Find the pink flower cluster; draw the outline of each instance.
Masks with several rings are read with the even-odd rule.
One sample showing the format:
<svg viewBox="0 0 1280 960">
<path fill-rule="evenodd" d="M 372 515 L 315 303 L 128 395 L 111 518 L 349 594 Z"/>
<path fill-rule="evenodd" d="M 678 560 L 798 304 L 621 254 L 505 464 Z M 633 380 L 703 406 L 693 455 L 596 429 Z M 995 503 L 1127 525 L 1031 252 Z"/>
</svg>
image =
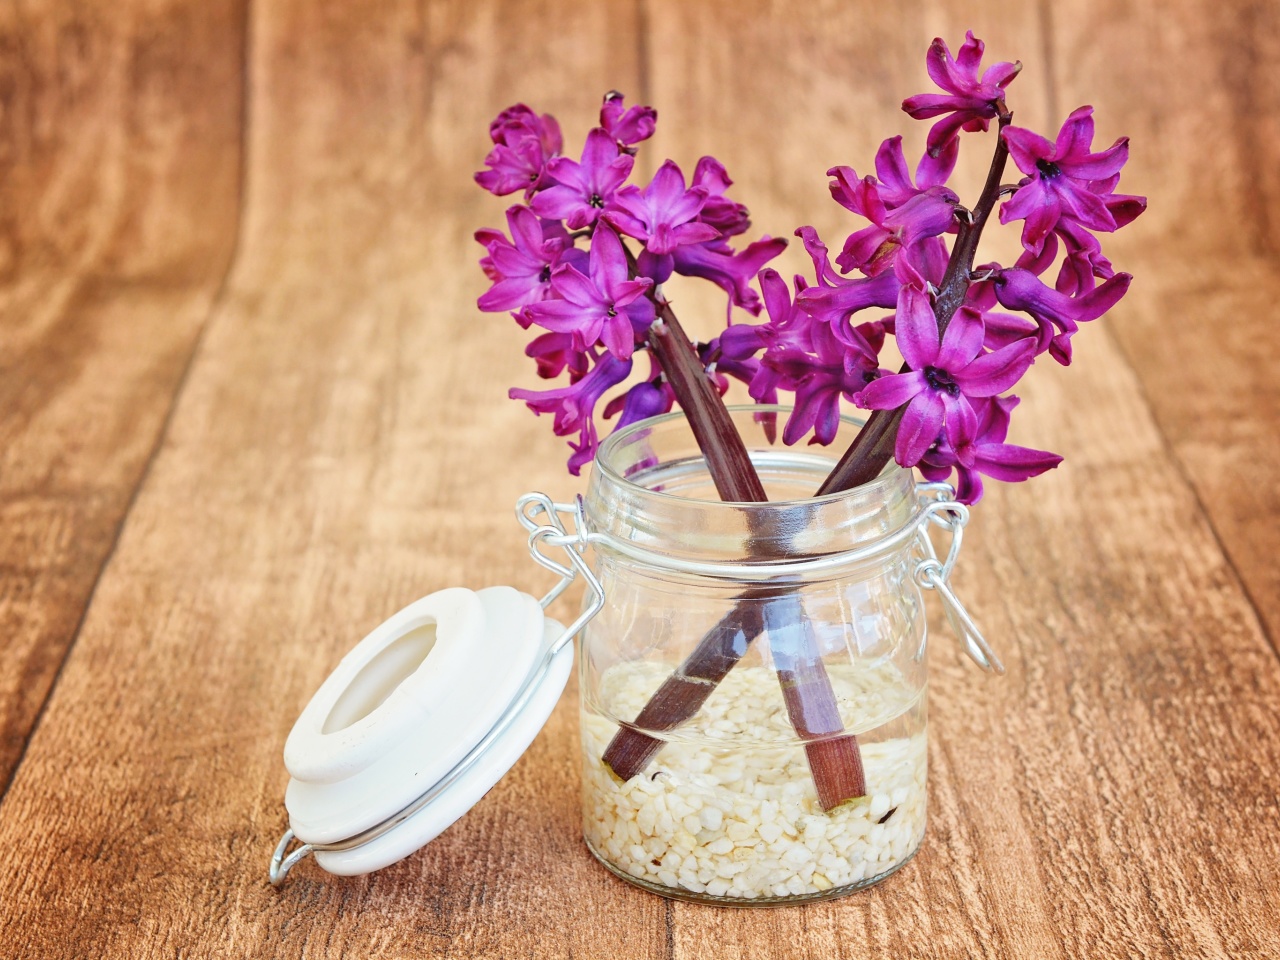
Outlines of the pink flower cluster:
<svg viewBox="0 0 1280 960">
<path fill-rule="evenodd" d="M 1005 443 L 1011 412 L 1019 400 L 1007 394 L 1041 354 L 1069 365 L 1072 339 L 1082 323 L 1098 318 L 1124 295 L 1132 277 L 1113 271 L 1095 235 L 1127 224 L 1145 209 L 1145 199 L 1114 193 L 1127 155 L 1126 139 L 1094 153 L 1092 109 L 1084 106 L 1072 113 L 1053 142 L 1015 125 L 1001 130 L 1010 155 L 1024 175 L 1000 210 L 1001 223 L 1022 222 L 1023 254 L 1011 268 L 990 262 L 963 279 L 963 301 L 942 323 L 936 306 L 956 244 L 948 242 L 969 216 L 947 184 L 957 159 L 961 131 L 986 131 L 991 119 L 1006 115 L 1005 88 L 1021 66 L 1001 62 L 979 75 L 983 44 L 970 34 L 955 59 L 942 40 L 935 40 L 928 57 L 929 73 L 945 93 L 907 98 L 903 109 L 917 119 L 938 118 L 929 133 L 927 149 L 911 177 L 899 136 L 883 142 L 875 159 L 875 175 L 860 176 L 849 166 L 830 169 L 832 198 L 869 224 L 849 234 L 833 267 L 825 244 L 810 226 L 797 231 L 814 264 L 814 282 L 797 275 L 793 304 L 780 277 L 768 270 L 762 281 L 769 310 L 766 325 L 731 327 L 721 338 L 724 351 L 741 362 L 760 361 L 749 389 L 758 400 L 771 400 L 779 390 L 795 392 L 796 404 L 783 436 L 791 444 L 813 430 L 813 442 L 828 443 L 836 435 L 841 399 L 867 410 L 904 410 L 896 436 L 895 459 L 937 481 L 956 471 L 959 495 L 968 503 L 981 498 L 983 474 L 1006 481 L 1026 480 L 1058 464 L 1058 455 Z M 879 357 L 885 334 L 892 334 L 906 365 L 899 371 L 882 370 Z M 1060 264 L 1053 288 L 1040 278 L 1056 263 Z"/>
<path fill-rule="evenodd" d="M 729 241 L 750 228 L 747 209 L 725 195 L 732 182 L 721 163 L 709 156 L 698 161 L 689 185 L 677 164 L 667 160 L 644 188 L 630 183 L 636 147 L 655 132 L 656 111 L 646 106 L 627 107 L 621 95 L 612 92 L 605 97 L 598 126 L 589 132 L 579 160 L 561 155 L 562 141 L 557 121 L 519 104 L 503 112 L 489 127 L 494 146 L 475 180 L 497 196 L 523 191 L 525 202 L 507 210 L 508 232 L 485 228 L 475 235 L 487 252 L 480 264 L 493 284 L 477 303 L 483 311 L 510 312 L 522 326 L 542 328 L 525 352 L 536 361 L 539 375 L 550 380 L 568 371 L 568 384 L 550 390 L 510 390 L 537 413 L 552 413 L 555 434 L 572 437 L 569 469 L 575 474 L 593 458 L 599 441 L 595 410 L 604 401 L 602 416 L 622 426 L 672 409 L 675 397 L 650 355 L 649 375 L 627 387 L 637 352 L 644 352 L 660 298 L 659 287 L 674 273 L 707 279 L 725 290 L 730 305 L 758 315 L 761 302 L 751 283 L 762 267 L 785 247 L 787 241 L 765 237 L 737 251 Z M 759 365 L 753 361 L 718 363 L 719 343 L 698 345 L 704 364 L 716 364 L 720 392 L 728 388 L 725 373 L 749 382 Z M 625 246 L 624 236 L 641 245 L 635 255 Z"/>
</svg>

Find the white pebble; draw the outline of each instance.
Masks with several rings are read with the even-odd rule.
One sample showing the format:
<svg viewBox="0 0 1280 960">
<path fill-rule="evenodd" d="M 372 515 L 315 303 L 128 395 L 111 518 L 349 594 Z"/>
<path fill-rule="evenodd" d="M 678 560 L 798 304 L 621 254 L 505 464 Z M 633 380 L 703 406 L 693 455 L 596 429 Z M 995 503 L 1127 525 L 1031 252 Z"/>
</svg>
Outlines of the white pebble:
<svg viewBox="0 0 1280 960">
<path fill-rule="evenodd" d="M 872 800 L 868 816 L 873 822 L 878 821 L 887 813 L 892 804 L 890 796 L 883 794 L 876 794 Z"/>
<path fill-rule="evenodd" d="M 783 830 L 782 826 L 775 822 L 767 822 L 758 827 L 758 832 L 761 838 L 771 844 L 775 842 L 782 836 Z"/>
</svg>

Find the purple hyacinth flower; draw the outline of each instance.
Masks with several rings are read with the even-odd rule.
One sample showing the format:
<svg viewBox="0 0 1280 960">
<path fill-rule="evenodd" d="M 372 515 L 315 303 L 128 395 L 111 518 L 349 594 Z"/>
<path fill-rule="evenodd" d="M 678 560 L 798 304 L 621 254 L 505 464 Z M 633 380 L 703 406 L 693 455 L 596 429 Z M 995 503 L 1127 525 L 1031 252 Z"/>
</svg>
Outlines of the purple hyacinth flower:
<svg viewBox="0 0 1280 960">
<path fill-rule="evenodd" d="M 575 380 L 586 374 L 590 364 L 590 355 L 575 348 L 573 335 L 569 333 L 547 332 L 536 337 L 526 346 L 525 354 L 536 361 L 538 376 L 544 379 L 553 379 L 567 368 Z"/>
<path fill-rule="evenodd" d="M 752 380 L 751 391 L 754 398 L 763 402 L 765 393 L 780 389 L 795 393 L 794 408 L 783 431 L 783 441 L 790 446 L 813 430 L 812 442 L 825 445 L 833 441 L 839 426 L 841 396 L 851 400 L 881 374 L 874 349 L 854 332 L 849 343 L 837 338 L 829 327 L 816 323 L 811 326 L 807 351 L 787 342 L 774 344 L 760 360 L 761 373 Z"/>
<path fill-rule="evenodd" d="M 752 396 L 760 402 L 772 403 L 776 401 L 780 378 L 779 372 L 753 359 L 762 350 L 776 353 L 784 348 L 803 353 L 814 350 L 813 329 L 820 324 L 792 301 L 786 283 L 774 269 L 766 268 L 759 273 L 759 282 L 769 321 L 763 324 L 732 324 L 717 338 L 721 355 L 726 360 L 737 365 L 744 375 L 749 368 L 751 374 L 747 382 Z M 794 280 L 797 293 L 806 288 L 805 278 L 797 275 Z"/>
<path fill-rule="evenodd" d="M 670 277 L 674 263 L 673 252 L 681 245 L 701 243 L 718 238 L 720 233 L 710 225 L 695 221 L 707 197 L 706 189 L 698 186 L 687 190 L 683 174 L 674 162 L 667 160 L 660 168 L 649 185 L 642 191 L 634 185 L 619 189 L 604 214 L 604 219 L 622 233 L 643 241 L 646 247 L 638 265 L 640 272 L 660 284 Z"/>
<path fill-rule="evenodd" d="M 901 206 L 916 196 L 935 187 L 944 186 L 953 171 L 959 150 L 953 149 L 938 158 L 926 152 L 917 165 L 914 178 L 910 175 L 902 145 L 901 135 L 883 141 L 877 152 L 875 159 L 876 176 L 881 185 L 881 194 L 890 209 Z"/>
<path fill-rule="evenodd" d="M 655 380 L 646 380 L 634 385 L 625 392 L 611 399 L 604 409 L 603 415 L 604 419 L 610 419 L 620 412 L 621 416 L 613 429 L 620 429 L 632 423 L 668 412 L 672 409 L 675 401 L 674 393 Z"/>
<path fill-rule="evenodd" d="M 1111 232 L 1119 226 L 1104 197 L 1092 189 L 1092 184 L 1115 177 L 1128 159 L 1128 138 L 1121 138 L 1109 148 L 1097 154 L 1091 152 L 1094 127 L 1092 107 L 1086 106 L 1075 110 L 1063 125 L 1055 143 L 1025 128 L 1009 127 L 1002 134 L 1016 164 L 1028 177 L 1000 210 L 1001 223 L 1024 219 L 1022 242 L 1025 249 L 1034 254 L 1039 252 L 1044 241 L 1062 219 L 1070 219 L 1092 230 Z"/>
<path fill-rule="evenodd" d="M 900 281 L 892 271 L 863 279 L 852 279 L 841 276 L 832 266 L 826 246 L 812 226 L 804 226 L 796 231 L 814 264 L 817 283 L 797 293 L 796 302 L 802 309 L 816 320 L 829 325 L 840 339 L 853 343 L 851 317 L 858 311 L 873 306 L 891 308 L 897 304 Z"/>
<path fill-rule="evenodd" d="M 723 238 L 703 243 L 681 245 L 673 252 L 673 265 L 675 273 L 706 279 L 721 287 L 729 296 L 727 314 L 731 320 L 734 305 L 758 316 L 761 306 L 759 298 L 750 283 L 763 267 L 785 249 L 787 242 L 784 238 L 771 238 L 767 236 L 750 244 L 743 251 L 734 251 Z"/>
<path fill-rule="evenodd" d="M 917 465 L 925 479 L 936 482 L 946 480 L 954 467 L 958 476 L 956 485 L 957 497 L 961 503 L 974 504 L 983 496 L 982 474 L 1006 482 L 1021 482 L 1054 468 L 1062 462 L 1062 457 L 1053 453 L 1005 443 L 1011 412 L 1020 400 L 1015 396 L 973 400 L 976 422 L 973 439 L 954 449 L 943 433 Z"/>
<path fill-rule="evenodd" d="M 580 163 L 561 156 L 547 163 L 546 171 L 558 184 L 538 193 L 531 202 L 532 209 L 538 216 L 554 220 L 564 220 L 569 229 L 578 230 L 593 225 L 631 172 L 635 158 L 620 152 L 616 141 L 602 129 L 596 127 L 588 134 Z"/>
<path fill-rule="evenodd" d="M 1028 270 L 1015 267 L 999 271 L 991 280 L 996 298 L 1003 307 L 1029 313 L 1040 329 L 1038 352 L 1046 349 L 1060 364 L 1069 365 L 1071 358 L 1071 337 L 1078 329 L 1078 324 L 1099 318 L 1126 294 L 1133 277 L 1126 273 L 1116 274 L 1097 287 L 1073 298 L 1049 287 Z"/>
<path fill-rule="evenodd" d="M 525 104 L 516 104 L 503 111 L 490 123 L 489 132 L 492 141 L 497 145 L 513 146 L 529 136 L 536 137 L 549 157 L 558 154 L 562 148 L 562 138 L 559 126 L 554 117 L 548 114 L 540 116 Z"/>
<path fill-rule="evenodd" d="M 656 129 L 657 112 L 653 107 L 637 105 L 627 108 L 622 94 L 617 91 L 611 91 L 605 95 L 600 113 L 600 127 L 622 147 L 632 146 L 651 137 Z"/>
<path fill-rule="evenodd" d="M 522 103 L 503 111 L 490 125 L 490 136 L 496 147 L 484 158 L 489 169 L 475 174 L 476 183 L 496 195 L 505 195 L 524 189 L 526 199 L 535 192 L 551 183 L 546 171 L 547 162 L 559 155 L 562 148 L 561 132 L 555 118 L 549 115 L 539 116 Z"/>
<path fill-rule="evenodd" d="M 531 321 L 553 331 L 574 334 L 576 349 L 586 350 L 600 341 L 615 357 L 625 360 L 631 358 L 637 338 L 642 338 L 654 319 L 654 305 L 644 294 L 653 283 L 647 278 L 630 279 L 627 260 L 620 239 L 606 226 L 597 226 L 593 236 L 587 275 L 570 264 L 562 264 L 552 274 L 552 290 L 560 299 L 544 300 L 525 308 Z"/>
<path fill-rule="evenodd" d="M 849 342 L 837 338 L 830 327 L 816 320 L 791 300 L 786 283 L 776 271 L 767 268 L 760 273 L 760 285 L 770 322 L 758 325 L 732 325 L 718 337 L 722 359 L 717 369 L 741 379 L 749 379 L 749 392 L 758 402 L 775 403 L 779 389 L 796 393 L 795 406 L 784 431 L 783 441 L 791 445 L 813 429 L 816 443 L 831 443 L 839 424 L 839 399 L 852 397 L 880 373 L 877 367 L 877 351 L 856 329 L 846 334 Z M 797 293 L 805 289 L 804 279 L 798 276 L 794 279 Z M 758 361 L 750 359 L 763 348 L 764 354 Z"/>
<path fill-rule="evenodd" d="M 550 413 L 554 415 L 553 430 L 557 436 L 566 436 L 578 432 L 578 442 L 569 441 L 574 452 L 569 459 L 568 466 L 572 475 L 579 475 L 581 467 L 592 460 L 598 447 L 598 438 L 594 420 L 595 408 L 604 393 L 627 378 L 632 368 L 632 361 L 619 359 L 610 353 L 604 353 L 588 373 L 567 386 L 543 391 L 514 388 L 508 391 L 512 399 L 524 400 L 529 408 L 537 414 Z"/>
<path fill-rule="evenodd" d="M 692 179 L 692 185 L 707 190 L 707 197 L 698 217 L 699 221 L 717 229 L 724 238 L 739 235 L 747 231 L 750 226 L 749 211 L 745 206 L 728 198 L 726 192 L 733 182 L 728 176 L 725 167 L 713 157 L 703 156 L 697 163 Z"/>
<path fill-rule="evenodd" d="M 551 295 L 551 273 L 563 254 L 571 245 L 568 238 L 553 237 L 548 240 L 543 226 L 528 207 L 517 205 L 508 209 L 506 214 L 511 236 L 510 240 L 499 231 L 486 230 L 478 231 L 475 238 L 488 249 L 486 271 L 496 283 L 476 301 L 479 309 L 488 312 L 515 310 L 544 299 Z"/>
<path fill-rule="evenodd" d="M 926 238 L 939 236 L 953 228 L 958 198 L 955 193 L 941 184 L 950 174 L 956 151 L 951 150 L 947 161 L 941 163 L 926 154 L 918 166 L 919 187 L 911 180 L 902 151 L 901 137 L 893 137 L 882 144 L 875 159 L 878 178 L 869 176 L 859 179 L 853 167 L 840 166 L 829 169 L 826 174 L 834 178 L 829 186 L 832 197 L 843 206 L 870 220 L 872 225 L 849 236 L 836 262 L 845 273 L 857 268 L 871 277 L 891 269 L 896 251 Z"/>
<path fill-rule="evenodd" d="M 911 371 L 874 380 L 860 393 L 856 402 L 865 409 L 892 409 L 908 404 L 897 435 L 894 458 L 903 466 L 915 466 L 944 428 L 953 447 L 972 437 L 975 417 L 968 398 L 990 397 L 1009 389 L 1029 368 L 1035 357 L 1035 341 L 1020 341 L 990 353 L 983 353 L 984 329 L 981 313 L 966 304 L 959 309 L 941 337 L 927 293 L 912 284 L 903 285 L 896 316 L 896 342 Z"/>
<path fill-rule="evenodd" d="M 773 268 L 766 268 L 759 272 L 759 284 L 769 321 L 762 324 L 732 324 L 719 335 L 720 352 L 731 360 L 744 361 L 765 349 L 786 343 L 807 350 L 811 343 L 809 333 L 815 321 L 796 304 L 792 300 L 785 281 Z M 795 287 L 797 294 L 806 288 L 805 278 L 796 275 Z"/>
<path fill-rule="evenodd" d="M 929 153 L 937 158 L 961 130 L 974 131 L 987 130 L 991 119 L 997 116 L 997 104 L 1003 103 L 1006 87 L 1021 70 L 1021 62 L 994 64 L 979 76 L 979 67 L 985 47 L 970 31 L 954 60 L 945 42 L 940 38 L 934 39 L 926 59 L 928 74 L 946 95 L 923 94 L 907 98 L 901 106 L 914 119 L 942 118 L 935 123 L 928 134 L 927 144 Z"/>
<path fill-rule="evenodd" d="M 727 393 L 731 379 L 736 380 L 749 387 L 753 384 L 760 370 L 760 362 L 752 357 L 735 357 L 726 355 L 723 348 L 722 337 L 717 337 L 706 343 L 698 345 L 699 354 L 708 373 L 722 396 Z M 762 395 L 756 397 L 761 403 L 777 403 L 776 391 L 765 390 Z"/>
</svg>

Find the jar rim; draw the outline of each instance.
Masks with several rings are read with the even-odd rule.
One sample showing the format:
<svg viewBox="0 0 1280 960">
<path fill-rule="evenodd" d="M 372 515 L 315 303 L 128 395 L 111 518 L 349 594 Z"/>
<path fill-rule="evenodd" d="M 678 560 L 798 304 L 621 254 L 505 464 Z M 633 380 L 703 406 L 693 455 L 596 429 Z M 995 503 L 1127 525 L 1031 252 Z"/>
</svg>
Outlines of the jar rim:
<svg viewBox="0 0 1280 960">
<path fill-rule="evenodd" d="M 592 466 L 606 475 L 610 481 L 642 492 L 647 496 L 697 504 L 702 508 L 713 509 L 717 507 L 740 510 L 744 507 L 760 507 L 793 508 L 805 505 L 810 506 L 835 501 L 855 493 L 862 496 L 870 495 L 901 481 L 901 473 L 910 471 L 891 459 L 876 478 L 853 488 L 834 491 L 820 496 L 775 500 L 763 502 L 713 500 L 681 496 L 644 486 L 625 476 L 609 462 L 609 456 L 638 433 L 675 420 L 688 419 L 682 410 L 674 410 L 670 412 L 641 420 L 615 431 L 599 444 Z M 782 404 L 728 404 L 726 409 L 731 413 L 764 413 L 791 414 L 793 407 Z M 866 421 L 862 418 L 841 414 L 840 422 L 860 428 Z"/>
<path fill-rule="evenodd" d="M 871 483 L 817 497 L 793 496 L 820 483 L 836 462 L 836 456 L 782 444 L 757 414 L 790 412 L 787 406 L 750 404 L 729 406 L 762 479 L 779 498 L 761 502 L 735 502 L 716 500 L 704 455 L 697 446 L 682 412 L 642 420 L 612 434 L 598 452 L 584 507 L 592 541 L 649 566 L 713 577 L 747 576 L 753 578 L 827 570 L 901 548 L 914 533 L 922 515 L 913 472 L 892 463 Z M 861 424 L 854 418 L 842 417 L 846 437 Z"/>
</svg>

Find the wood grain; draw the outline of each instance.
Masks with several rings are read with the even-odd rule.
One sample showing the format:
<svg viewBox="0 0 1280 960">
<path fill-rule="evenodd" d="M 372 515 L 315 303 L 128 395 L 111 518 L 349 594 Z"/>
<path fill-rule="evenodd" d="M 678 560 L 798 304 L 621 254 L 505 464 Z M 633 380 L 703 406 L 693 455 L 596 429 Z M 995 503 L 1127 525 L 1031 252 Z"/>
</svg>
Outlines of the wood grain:
<svg viewBox="0 0 1280 960">
<path fill-rule="evenodd" d="M 1280 362 L 1276 359 L 1275 308 L 1280 296 L 1280 8 L 1268 3 L 1213 4 L 1184 2 L 1170 5 L 1099 6 L 1091 21 L 1135 39 L 1137 57 L 1108 57 L 1090 43 L 1077 18 L 1063 18 L 1056 31 L 1056 62 L 1082 64 L 1078 75 L 1062 77 L 1063 95 L 1072 103 L 1092 97 L 1102 119 L 1102 139 L 1129 132 L 1136 142 L 1129 177 L 1151 185 L 1159 201 L 1129 235 L 1116 237 L 1116 253 L 1132 264 L 1144 290 L 1126 320 L 1108 325 L 1135 369 L 1174 458 L 1191 483 L 1227 555 L 1255 605 L 1273 645 L 1280 649 L 1280 556 L 1276 549 L 1276 517 L 1280 515 L 1280 450 L 1274 426 L 1280 421 Z M 1098 93 L 1085 93 L 1083 80 L 1097 77 Z"/>
<path fill-rule="evenodd" d="M 94 5 L 54 4 L 27 11 L 11 4 L 0 11 L 0 531 L 0 783 L 6 785 L 65 656 L 148 461 L 230 259 L 236 234 L 240 148 L 242 11 L 236 2 Z"/>
<path fill-rule="evenodd" d="M 34 189 L 4 193 L 11 256 L 3 315 L 47 317 L 1 328 L 4 458 L 6 561 L 0 574 L 35 597 L 0 609 L 25 635 L 26 663 L 58 661 L 79 616 L 46 582 L 93 584 L 106 550 L 70 563 L 97 522 L 108 545 L 130 496 L 137 493 L 53 693 L 0 805 L 0 956 L 79 957 L 1272 957 L 1280 955 L 1280 717 L 1280 663 L 1263 627 L 1276 618 L 1275 525 L 1255 521 L 1275 495 L 1276 401 L 1266 309 L 1279 261 L 1274 220 L 1277 106 L 1263 89 L 1222 88 L 1220 76 L 1275 78 L 1273 11 L 1246 6 L 1238 19 L 1205 2 L 1099 4 L 1088 19 L 1022 4 L 530 3 L 326 4 L 296 0 L 254 7 L 250 19 L 176 2 L 138 8 L 105 30 L 113 53 L 88 61 L 69 115 L 26 124 L 59 142 L 52 159 L 15 164 Z M 1065 453 L 1067 464 L 1032 484 L 991 490 L 968 535 L 957 586 L 1011 669 L 1001 681 L 978 675 L 939 623 L 933 651 L 930 834 L 914 864 L 872 891 L 831 903 L 774 911 L 725 911 L 660 900 L 617 881 L 592 861 L 578 837 L 577 705 L 571 688 L 527 757 L 466 817 L 418 855 L 369 877 L 342 880 L 303 864 L 280 892 L 266 885 L 266 859 L 284 824 L 281 746 L 294 717 L 346 648 L 399 605 L 447 584 L 545 586 L 509 510 L 526 488 L 570 496 L 561 442 L 503 394 L 533 379 L 515 326 L 476 313 L 475 227 L 500 221 L 502 207 L 470 185 L 489 117 L 520 98 L 582 130 L 611 86 L 657 104 L 660 136 L 644 165 L 714 153 L 726 162 L 761 231 L 787 235 L 800 221 L 840 237 L 844 215 L 827 197 L 823 170 L 837 162 L 867 168 L 879 138 L 909 127 L 897 103 L 924 85 L 923 50 L 936 33 L 955 39 L 971 24 L 995 56 L 1027 62 L 1011 93 L 1019 122 L 1047 127 L 1086 97 L 1099 106 L 1101 138 L 1135 136 L 1130 182 L 1152 195 L 1151 211 L 1112 252 L 1140 280 L 1115 314 L 1081 336 L 1073 368 L 1040 365 L 1024 391 L 1014 437 Z M 239 57 L 247 56 L 246 171 L 240 244 L 154 458 L 142 473 L 235 232 L 224 207 L 236 141 L 199 126 L 229 107 Z M 110 85 L 133 49 L 195 51 L 148 86 L 156 100 Z M 692 334 L 722 317 L 722 302 L 691 287 L 674 291 Z M 21 745 L 45 693 L 32 687 L 25 726 L 5 720 Z M 59 20 L 14 25 L 12 50 Z M 960 173 L 977 191 L 987 158 L 974 155 Z M 1220 130 L 1229 150 L 1182 150 Z M 166 145 L 143 163 L 132 143 Z"/>
</svg>

